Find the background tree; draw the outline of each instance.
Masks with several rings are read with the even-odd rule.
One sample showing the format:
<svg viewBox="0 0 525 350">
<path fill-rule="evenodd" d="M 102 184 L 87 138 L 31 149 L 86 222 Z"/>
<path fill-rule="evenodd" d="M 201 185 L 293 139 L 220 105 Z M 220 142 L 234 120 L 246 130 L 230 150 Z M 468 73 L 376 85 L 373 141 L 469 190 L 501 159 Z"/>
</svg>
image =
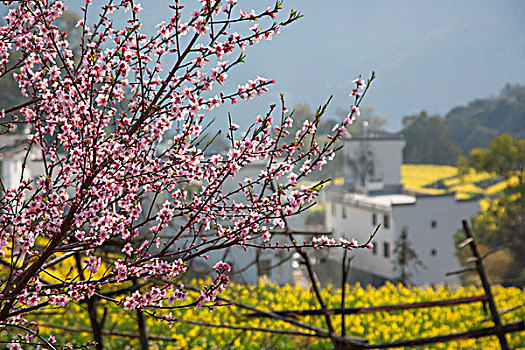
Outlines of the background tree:
<svg viewBox="0 0 525 350">
<path fill-rule="evenodd" d="M 395 242 L 393 253 L 395 258 L 394 270 L 397 273 L 396 280 L 406 285 L 410 283 L 410 280 L 416 271 L 420 268 L 425 268 L 425 266 L 414 249 L 408 237 L 408 228 L 403 226 L 399 238 Z"/>
<path fill-rule="evenodd" d="M 462 155 L 458 157 L 457 164 L 457 169 L 458 177 L 459 177 L 461 181 L 463 181 L 465 176 L 468 175 L 468 174 L 470 170 L 468 160 L 465 156 Z"/>
<path fill-rule="evenodd" d="M 525 252 L 525 139 L 518 140 L 505 133 L 492 140 L 488 149 L 474 149 L 470 152 L 469 159 L 471 165 L 478 171 L 484 171 L 499 175 L 509 180 L 509 184 L 501 196 L 491 201 L 488 209 L 478 215 L 474 219 L 473 231 L 481 243 L 493 248 L 502 246 L 506 247 L 512 256 L 512 263 L 503 278 L 512 280 L 516 283 L 521 285 L 525 284 L 525 262 L 523 258 Z"/>
<path fill-rule="evenodd" d="M 385 132 L 386 119 L 382 117 L 376 113 L 373 107 L 368 106 L 360 108 L 360 114 L 359 119 L 347 128 L 350 134 L 357 134 L 365 132 L 378 133 Z M 349 110 L 341 108 L 337 109 L 336 114 L 339 121 L 345 118 L 350 112 Z"/>
<path fill-rule="evenodd" d="M 517 188 L 511 187 L 511 189 L 521 192 L 525 183 L 525 139 L 515 139 L 508 134 L 504 133 L 492 140 L 488 149 L 474 149 L 469 153 L 470 163 L 477 171 L 484 171 L 497 174 L 507 179 L 517 176 Z"/>
<path fill-rule="evenodd" d="M 403 154 L 405 163 L 442 164 L 454 165 L 458 157 L 461 153 L 461 149 L 448 137 L 448 132 L 443 118 L 437 115 L 430 116 L 424 111 L 417 115 L 408 116 L 403 118 L 403 128 L 400 132 L 404 135 L 406 142 L 406 146 Z"/>
<path fill-rule="evenodd" d="M 458 155 L 467 155 L 473 148 L 488 148 L 492 139 L 503 133 L 507 133 L 514 138 L 521 139 L 525 137 L 525 92 L 525 86 L 517 85 L 507 85 L 502 90 L 499 96 L 482 99 L 477 99 L 464 106 L 455 107 L 442 118 L 438 116 L 429 116 L 425 111 L 417 115 L 408 116 L 404 118 L 402 132 L 406 138 L 405 157 L 405 162 L 412 163 L 425 163 L 454 165 L 454 161 Z"/>
</svg>

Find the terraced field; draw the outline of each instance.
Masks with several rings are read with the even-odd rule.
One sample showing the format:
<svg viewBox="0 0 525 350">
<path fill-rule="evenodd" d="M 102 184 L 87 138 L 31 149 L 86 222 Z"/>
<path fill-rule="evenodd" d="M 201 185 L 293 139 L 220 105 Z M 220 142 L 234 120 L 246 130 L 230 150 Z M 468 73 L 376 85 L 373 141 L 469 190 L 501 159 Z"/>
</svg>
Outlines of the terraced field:
<svg viewBox="0 0 525 350">
<path fill-rule="evenodd" d="M 483 199 L 495 198 L 510 182 L 517 181 L 514 178 L 507 181 L 500 177 L 487 173 L 476 173 L 472 168 L 466 176 L 459 177 L 456 167 L 448 166 L 434 165 L 404 164 L 402 167 L 402 181 L 405 187 L 418 190 L 426 193 L 437 194 L 455 192 L 458 198 L 465 199 L 476 197 Z"/>
</svg>

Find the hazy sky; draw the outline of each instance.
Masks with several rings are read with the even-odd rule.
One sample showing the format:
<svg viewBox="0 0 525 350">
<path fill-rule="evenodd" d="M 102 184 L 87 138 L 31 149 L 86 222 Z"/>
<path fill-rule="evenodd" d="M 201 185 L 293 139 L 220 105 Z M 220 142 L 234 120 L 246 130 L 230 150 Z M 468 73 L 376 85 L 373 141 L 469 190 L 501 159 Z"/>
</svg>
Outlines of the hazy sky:
<svg viewBox="0 0 525 350">
<path fill-rule="evenodd" d="M 372 107 L 387 120 L 389 129 L 398 131 L 403 116 L 425 110 L 443 115 L 455 106 L 465 104 L 474 99 L 497 95 L 506 83 L 525 84 L 525 0 L 495 1 L 474 0 L 470 1 L 451 0 L 421 1 L 397 0 L 393 1 L 307 0 L 284 0 L 283 15 L 293 8 L 300 11 L 305 17 L 285 29 L 272 41 L 248 49 L 246 63 L 229 76 L 236 84 L 259 75 L 276 79 L 276 83 L 265 97 L 229 108 L 235 120 L 242 122 L 264 112 L 267 105 L 278 100 L 279 93 L 283 91 L 290 107 L 298 103 L 305 102 L 315 106 L 324 102 L 331 95 L 335 95 L 328 113 L 333 114 L 338 107 L 345 108 L 349 105 L 348 91 L 351 87 L 350 81 L 359 74 L 367 77 L 373 69 L 378 76 L 363 104 Z M 150 24 L 162 20 L 168 0 L 143 0 L 143 19 Z M 259 6 L 263 3 L 273 5 L 275 1 L 251 0 L 239 0 L 240 7 L 249 9 L 254 4 Z M 221 108 L 214 113 L 222 120 L 227 109 Z M 70 8 L 74 10 L 79 1 L 72 1 Z"/>
<path fill-rule="evenodd" d="M 455 106 L 498 93 L 506 83 L 525 83 L 525 1 L 358 1 L 305 1 L 297 0 L 284 2 L 303 12 L 304 18 L 288 28 L 270 45 L 255 49 L 249 58 L 250 70 L 255 72 L 257 67 L 266 75 L 275 77 L 278 83 L 273 92 L 284 91 L 291 105 L 302 101 L 317 105 L 330 95 L 334 95 L 332 107 L 345 106 L 349 101 L 347 94 L 351 78 L 359 74 L 367 75 L 373 69 L 378 76 L 364 102 L 388 120 L 390 128 L 397 129 L 403 116 L 424 110 L 444 114 Z"/>
</svg>

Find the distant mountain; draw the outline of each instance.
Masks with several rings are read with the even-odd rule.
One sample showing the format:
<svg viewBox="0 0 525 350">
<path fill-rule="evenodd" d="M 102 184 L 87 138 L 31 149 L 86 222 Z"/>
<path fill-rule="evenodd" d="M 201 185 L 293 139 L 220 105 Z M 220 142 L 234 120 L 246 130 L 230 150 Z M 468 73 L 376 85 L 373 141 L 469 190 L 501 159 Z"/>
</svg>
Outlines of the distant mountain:
<svg viewBox="0 0 525 350">
<path fill-rule="evenodd" d="M 503 133 L 508 133 L 513 137 L 519 139 L 525 138 L 525 86 L 517 85 L 507 85 L 502 89 L 500 96 L 474 100 L 467 105 L 454 108 L 444 118 L 440 116 L 430 116 L 424 111 L 418 114 L 404 117 L 401 133 L 405 136 L 406 142 L 404 153 L 404 162 L 416 164 L 442 164 L 455 165 L 460 154 L 467 155 L 474 148 L 487 148 L 494 137 L 498 136 Z"/>
<path fill-rule="evenodd" d="M 451 110 L 445 117 L 445 123 L 449 136 L 463 151 L 466 155 L 472 148 L 487 148 L 493 138 L 505 132 L 516 138 L 525 138 L 525 86 L 515 85 L 507 85 L 502 90 L 500 96 L 491 98 L 482 99 L 478 99 L 471 102 L 466 106 L 457 107 Z"/>
</svg>

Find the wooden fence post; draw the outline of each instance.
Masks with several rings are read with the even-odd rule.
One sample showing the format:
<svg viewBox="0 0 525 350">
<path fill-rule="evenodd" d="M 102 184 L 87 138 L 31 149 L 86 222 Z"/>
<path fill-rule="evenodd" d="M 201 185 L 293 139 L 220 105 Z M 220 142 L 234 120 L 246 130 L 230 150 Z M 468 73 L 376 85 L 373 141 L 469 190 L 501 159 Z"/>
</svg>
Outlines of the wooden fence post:
<svg viewBox="0 0 525 350">
<path fill-rule="evenodd" d="M 487 276 L 482 262 L 482 258 L 478 250 L 467 220 L 462 221 L 464 231 L 473 256 L 477 271 L 479 275 L 484 291 L 486 295 L 489 308 L 496 329 L 496 333 L 502 350 L 510 350 L 505 334 L 503 330 L 500 316 L 498 312 Z"/>
</svg>

